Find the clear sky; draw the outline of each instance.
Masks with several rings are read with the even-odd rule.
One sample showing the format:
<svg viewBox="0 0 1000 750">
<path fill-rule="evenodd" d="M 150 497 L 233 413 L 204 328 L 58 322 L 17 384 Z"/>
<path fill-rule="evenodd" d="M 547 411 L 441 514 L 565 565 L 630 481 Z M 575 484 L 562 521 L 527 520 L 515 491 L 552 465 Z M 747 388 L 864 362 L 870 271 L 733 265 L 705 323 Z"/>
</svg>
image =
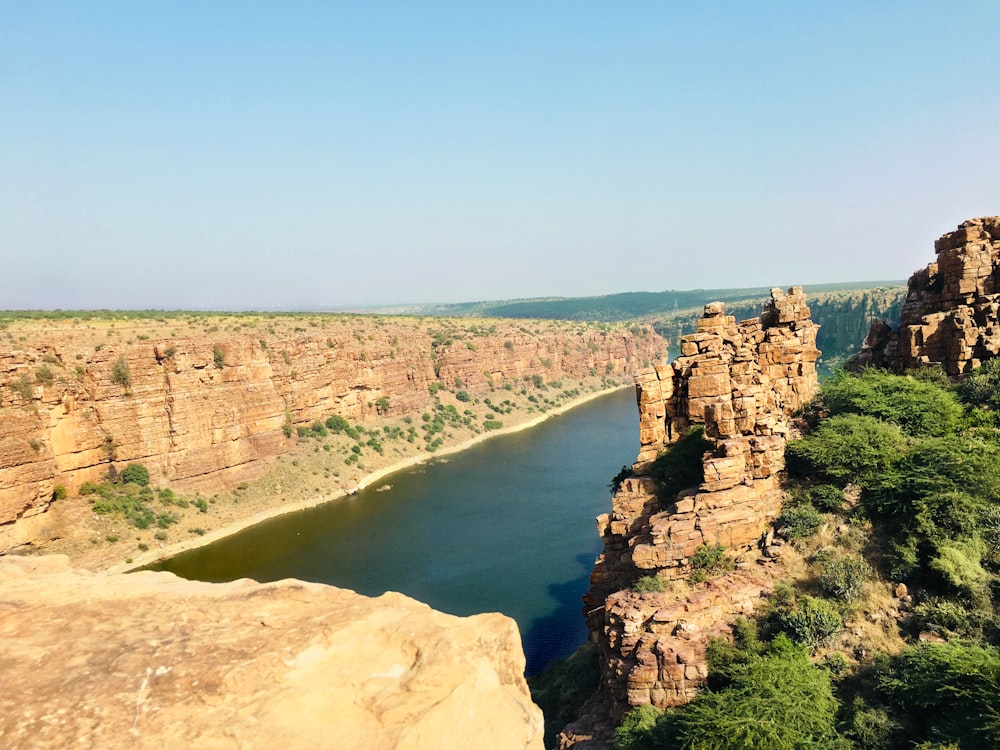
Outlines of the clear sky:
<svg viewBox="0 0 1000 750">
<path fill-rule="evenodd" d="M 1000 2 L 601 2 L 547 0 L 480 2 L 25 1 L 0 0 L 0 308 L 281 308 L 427 302 L 904 278 L 933 259 L 933 240 L 968 217 L 1000 213 Z"/>
</svg>

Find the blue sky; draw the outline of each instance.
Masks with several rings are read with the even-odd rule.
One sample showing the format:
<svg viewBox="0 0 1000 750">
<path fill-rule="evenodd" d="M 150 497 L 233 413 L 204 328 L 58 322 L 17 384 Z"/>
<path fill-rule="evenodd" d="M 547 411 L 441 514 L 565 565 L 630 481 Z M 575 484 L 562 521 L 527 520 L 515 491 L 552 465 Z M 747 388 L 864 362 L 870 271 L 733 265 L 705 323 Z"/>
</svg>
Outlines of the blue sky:
<svg viewBox="0 0 1000 750">
<path fill-rule="evenodd" d="M 1000 2 L 680 3 L 658 2 L 63 2 L 0 0 L 0 308 L 295 308 L 484 299 L 902 278 L 933 259 L 933 240 L 968 217 L 1000 213 Z"/>
</svg>

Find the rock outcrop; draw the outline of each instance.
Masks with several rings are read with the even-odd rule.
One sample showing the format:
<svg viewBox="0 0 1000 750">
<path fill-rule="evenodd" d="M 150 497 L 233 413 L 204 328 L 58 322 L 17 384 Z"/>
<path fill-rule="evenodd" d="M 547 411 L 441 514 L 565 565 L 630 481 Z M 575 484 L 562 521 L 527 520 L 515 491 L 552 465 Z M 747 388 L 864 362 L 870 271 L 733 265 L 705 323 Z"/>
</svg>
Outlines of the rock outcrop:
<svg viewBox="0 0 1000 750">
<path fill-rule="evenodd" d="M 0 383 L 0 554 L 17 542 L 6 530 L 46 511 L 58 484 L 73 494 L 85 481 L 100 481 L 110 468 L 138 461 L 147 467 L 154 483 L 169 483 L 183 491 L 219 491 L 260 475 L 271 459 L 294 448 L 293 428 L 337 414 L 356 423 L 378 415 L 401 416 L 419 412 L 431 402 L 432 385 L 478 392 L 539 377 L 549 380 L 592 376 L 629 377 L 644 363 L 662 356 L 666 343 L 647 326 L 636 329 L 543 321 L 490 321 L 490 326 L 463 321 L 345 317 L 238 318 L 222 332 L 213 319 L 196 317 L 197 323 L 180 320 L 16 322 L 0 332 Z"/>
<path fill-rule="evenodd" d="M 935 243 L 936 261 L 911 275 L 899 325 L 895 328 L 884 321 L 875 321 L 860 351 L 851 363 L 851 367 L 878 366 L 897 372 L 940 364 L 949 375 L 960 376 L 976 368 L 984 361 L 1000 354 L 1000 216 L 969 219 L 954 231 L 944 235 Z"/>
<path fill-rule="evenodd" d="M 749 613 L 772 585 L 766 569 L 755 563 L 771 522 L 779 515 L 783 497 L 778 476 L 784 465 L 784 446 L 791 429 L 791 413 L 813 396 L 818 386 L 815 367 L 817 325 L 812 322 L 800 287 L 785 293 L 775 289 L 760 318 L 737 323 L 719 303 L 708 304 L 697 332 L 681 338 L 681 356 L 671 364 L 645 370 L 636 379 L 642 445 L 636 462 L 614 496 L 611 512 L 597 518 L 605 549 L 595 565 L 584 607 L 588 626 L 600 649 L 605 697 L 616 720 L 634 705 L 649 704 L 664 707 L 688 702 L 706 679 L 705 647 L 709 637 L 726 633 L 735 616 Z M 695 425 L 702 425 L 715 448 L 703 454 L 704 483 L 672 497 L 663 497 L 649 472 L 657 456 Z M 689 586 L 690 560 L 700 545 L 721 545 L 737 569 L 707 582 Z M 630 589 L 638 577 L 650 575 L 673 582 L 673 593 L 638 593 Z"/>
<path fill-rule="evenodd" d="M 523 674 L 525 663 L 515 622 L 497 613 L 461 618 L 437 612 L 394 592 L 373 599 L 333 587 L 290 580 L 262 585 L 246 580 L 225 584 L 193 583 L 163 572 L 110 576 L 71 570 L 65 557 L 0 558 L 0 659 L 6 684 L 0 696 L 0 745 L 6 748 L 243 748 L 250 747 L 355 749 L 542 748 L 542 712 L 532 703 Z"/>
</svg>

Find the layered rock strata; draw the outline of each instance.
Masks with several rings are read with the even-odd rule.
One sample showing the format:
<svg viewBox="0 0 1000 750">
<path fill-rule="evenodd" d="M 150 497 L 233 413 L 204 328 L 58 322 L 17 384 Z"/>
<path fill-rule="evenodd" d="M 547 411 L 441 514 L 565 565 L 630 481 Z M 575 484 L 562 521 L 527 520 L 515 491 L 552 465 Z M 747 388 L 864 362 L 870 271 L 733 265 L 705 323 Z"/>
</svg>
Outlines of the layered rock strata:
<svg viewBox="0 0 1000 750">
<path fill-rule="evenodd" d="M 279 319 L 253 320 L 254 333 L 218 331 L 218 324 L 197 332 L 175 320 L 108 323 L 17 323 L 0 332 L 0 554 L 5 550 L 3 528 L 46 511 L 57 484 L 74 493 L 84 481 L 100 481 L 110 468 L 138 461 L 147 467 L 154 483 L 169 483 L 185 491 L 219 491 L 260 475 L 270 459 L 295 448 L 294 427 L 337 415 L 358 423 L 375 417 L 417 414 L 430 403 L 432 385 L 478 392 L 540 376 L 546 381 L 567 377 L 580 379 L 596 373 L 613 377 L 630 376 L 642 363 L 662 356 L 666 343 L 649 328 L 598 327 L 547 322 L 492 322 L 489 328 L 463 322 L 355 318 Z"/>
<path fill-rule="evenodd" d="M 811 321 L 801 288 L 791 288 L 787 294 L 775 289 L 760 318 L 737 323 L 718 302 L 707 306 L 697 332 L 681 338 L 681 356 L 671 364 L 645 370 L 637 377 L 637 397 L 640 416 L 641 448 L 631 477 L 625 478 L 613 499 L 611 512 L 597 518 L 605 549 L 596 564 L 584 605 L 589 629 L 601 652 L 604 686 L 613 714 L 618 720 L 631 707 L 645 703 L 665 707 L 690 701 L 706 677 L 705 646 L 711 636 L 724 633 L 735 616 L 749 613 L 771 585 L 767 572 L 752 562 L 783 502 L 778 473 L 784 468 L 784 444 L 791 430 L 791 413 L 811 398 L 818 387 L 815 366 L 817 325 Z M 672 497 L 664 497 L 648 473 L 656 457 L 695 425 L 702 425 L 715 447 L 703 455 L 704 483 Z M 684 592 L 692 558 L 699 546 L 722 544 L 737 570 L 681 594 L 638 593 L 628 590 L 639 576 L 650 575 L 677 582 L 674 589 Z"/>
<path fill-rule="evenodd" d="M 879 320 L 873 324 L 859 354 L 852 361 L 851 366 L 857 368 L 874 365 L 898 372 L 940 364 L 949 375 L 958 376 L 970 372 L 984 361 L 1000 355 L 1000 216 L 971 219 L 964 222 L 954 231 L 944 235 L 934 243 L 937 260 L 911 275 L 898 328 Z"/>
<path fill-rule="evenodd" d="M 0 659 L 8 686 L 0 695 L 0 746 L 11 748 L 91 747 L 96 748 L 329 748 L 338 750 L 427 749 L 480 747 L 542 750 L 542 713 L 532 702 L 523 674 L 525 663 L 516 624 L 504 615 L 486 614 L 462 618 L 440 613 L 399 594 L 389 593 L 374 599 L 336 588 L 291 580 L 262 585 L 246 580 L 220 585 L 187 581 L 166 573 L 145 572 L 118 576 L 96 575 L 70 569 L 66 557 L 0 558 Z"/>
</svg>

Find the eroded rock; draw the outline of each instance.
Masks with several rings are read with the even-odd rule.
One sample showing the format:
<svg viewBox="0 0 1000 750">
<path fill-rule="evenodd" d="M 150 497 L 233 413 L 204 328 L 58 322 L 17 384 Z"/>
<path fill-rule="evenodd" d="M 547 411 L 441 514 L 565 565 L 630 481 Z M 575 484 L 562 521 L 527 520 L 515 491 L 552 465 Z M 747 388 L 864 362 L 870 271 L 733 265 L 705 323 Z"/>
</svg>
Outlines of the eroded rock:
<svg viewBox="0 0 1000 750">
<path fill-rule="evenodd" d="M 897 372 L 940 364 L 949 375 L 958 376 L 969 372 L 1000 352 L 1000 216 L 969 219 L 935 242 L 937 260 L 910 276 L 899 327 L 894 328 L 883 321 L 874 322 L 860 351 L 851 363 L 857 368 L 873 365 Z"/>
<path fill-rule="evenodd" d="M 11 748 L 324 748 L 343 749 L 543 748 L 542 713 L 532 702 L 523 676 L 525 662 L 515 622 L 497 613 L 461 618 L 441 613 L 397 593 L 371 599 L 343 589 L 291 580 L 262 585 L 248 580 L 219 585 L 187 581 L 165 572 L 109 576 L 71 570 L 65 557 L 0 557 L 0 662 L 6 685 L 0 695 L 0 746 Z"/>
</svg>

